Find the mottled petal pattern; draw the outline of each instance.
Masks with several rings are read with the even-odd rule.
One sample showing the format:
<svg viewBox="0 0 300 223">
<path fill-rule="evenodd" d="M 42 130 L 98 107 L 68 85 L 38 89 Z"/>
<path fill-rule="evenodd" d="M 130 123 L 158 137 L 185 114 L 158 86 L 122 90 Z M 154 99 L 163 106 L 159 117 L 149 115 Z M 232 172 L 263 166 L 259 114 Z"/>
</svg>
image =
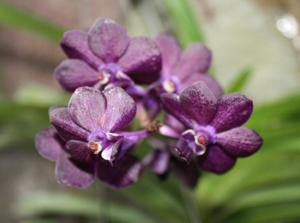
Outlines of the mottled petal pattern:
<svg viewBox="0 0 300 223">
<path fill-rule="evenodd" d="M 52 161 L 56 161 L 59 157 L 63 149 L 62 145 L 62 141 L 60 140 L 58 135 L 56 131 L 53 127 L 50 127 L 50 128 L 42 130 L 36 136 L 35 141 L 35 145 L 40 155 L 46 159 Z"/>
<path fill-rule="evenodd" d="M 92 28 L 88 31 L 88 38 L 89 44 L 93 52 L 101 58 L 105 62 L 115 62 L 125 51 L 128 46 L 130 39 L 127 34 L 127 31 L 120 25 L 114 21 L 109 19 L 101 19 L 96 21 Z"/>
<path fill-rule="evenodd" d="M 207 74 L 197 73 L 193 73 L 195 74 L 191 75 L 183 81 L 180 84 L 181 89 L 179 89 L 179 92 L 184 89 L 192 85 L 197 82 L 201 81 L 204 82 L 207 87 L 212 91 L 214 95 L 218 98 L 224 94 L 223 90 L 219 83 L 211 76 Z"/>
<path fill-rule="evenodd" d="M 75 164 L 75 162 L 70 160 L 67 154 L 65 154 L 60 156 L 56 164 L 56 178 L 59 183 L 64 185 L 67 186 L 79 188 L 86 188 L 92 184 L 94 180 L 95 176 L 94 175 L 93 164 L 86 166 L 84 166 L 80 164 Z"/>
<path fill-rule="evenodd" d="M 107 89 L 103 92 L 105 96 L 107 103 L 107 108 L 104 115 L 101 118 L 102 128 L 107 131 L 111 131 L 120 130 L 129 125 L 130 123 L 133 119 L 136 113 L 136 106 L 135 101 L 121 88 L 117 87 L 114 87 Z"/>
<path fill-rule="evenodd" d="M 128 155 L 126 155 L 112 164 L 108 161 L 103 160 L 99 160 L 97 171 L 97 174 L 100 180 L 112 187 L 119 188 L 125 187 L 129 186 L 137 181 L 140 175 L 142 170 L 142 166 L 140 162 L 135 157 Z"/>
<path fill-rule="evenodd" d="M 51 124 L 55 127 L 61 137 L 65 140 L 74 139 L 78 139 L 85 140 L 88 136 L 88 132 L 85 130 L 81 128 L 73 122 L 67 108 L 53 108 L 55 109 L 50 109 L 50 120 Z"/>
<path fill-rule="evenodd" d="M 170 75 L 173 67 L 178 61 L 180 57 L 181 50 L 179 45 L 175 38 L 171 36 L 165 35 L 160 35 L 156 40 L 162 55 L 162 74 L 165 75 Z"/>
<path fill-rule="evenodd" d="M 184 113 L 182 107 L 180 103 L 180 99 L 178 95 L 174 94 L 163 94 L 161 97 L 161 101 L 165 109 L 172 115 L 182 122 L 184 125 L 192 127 L 191 126 L 193 125 L 193 121 Z"/>
<path fill-rule="evenodd" d="M 241 126 L 243 124 L 248 120 L 251 114 L 253 109 L 253 102 L 243 95 L 234 93 L 223 96 L 219 101 L 218 104 L 218 110 L 211 124 L 213 126 L 214 126 L 218 133 L 219 132 L 226 131 L 226 130 Z"/>
<path fill-rule="evenodd" d="M 254 153 L 261 147 L 262 143 L 262 139 L 256 132 L 251 129 L 240 127 L 239 128 L 235 128 L 217 135 L 217 141 L 222 147 L 225 151 L 233 156 L 237 157 L 241 157 L 248 156 Z"/>
<path fill-rule="evenodd" d="M 155 81 L 159 78 L 159 74 L 161 69 L 161 54 L 157 45 L 154 41 L 149 38 L 143 37 L 136 37 L 131 40 L 128 48 L 125 53 L 120 59 L 118 63 L 121 67 L 123 72 L 129 75 L 136 83 L 143 84 L 147 84 L 151 83 Z"/>
<path fill-rule="evenodd" d="M 235 158 L 232 157 L 223 151 L 222 148 L 216 145 L 211 145 L 207 150 L 206 154 L 203 156 L 199 158 L 199 165 L 201 169 L 219 174 L 225 173 L 226 172 L 234 166 L 235 162 Z"/>
<path fill-rule="evenodd" d="M 205 45 L 201 44 L 191 44 L 182 54 L 177 66 L 175 67 L 173 72 L 180 77 L 181 80 L 184 80 L 184 78 L 188 78 L 188 76 L 194 73 L 200 72 L 201 73 L 205 73 L 207 72 L 209 67 L 210 67 L 212 57 L 211 52 Z"/>
<path fill-rule="evenodd" d="M 80 60 L 74 59 L 67 59 L 69 60 L 65 60 L 56 68 L 55 73 L 56 80 L 62 85 L 62 87 L 69 91 L 74 91 L 76 88 L 84 86 L 91 86 L 95 85 L 98 81 L 98 73 L 87 64 L 84 62 Z"/>
<path fill-rule="evenodd" d="M 197 82 L 197 83 L 187 88 L 180 94 L 180 98 L 181 108 L 183 110 L 188 114 L 195 120 L 196 120 L 198 124 L 204 125 L 209 124 L 212 119 L 214 116 L 217 110 L 217 99 L 210 89 L 202 82 Z"/>
<path fill-rule="evenodd" d="M 72 30 L 64 33 L 63 39 L 61 43 L 61 46 L 64 51 L 69 58 L 82 60 L 86 62 L 95 68 L 96 68 L 102 64 L 102 61 L 96 56 L 91 52 L 88 42 L 88 34 L 85 32 L 78 30 Z"/>
<path fill-rule="evenodd" d="M 71 116 L 72 120 L 82 127 L 88 130 L 95 130 L 101 128 L 101 120 L 104 114 L 106 106 L 106 101 L 104 96 L 101 92 L 96 89 L 88 87 L 83 87 L 77 89 L 73 94 L 69 102 L 68 109 Z"/>
</svg>

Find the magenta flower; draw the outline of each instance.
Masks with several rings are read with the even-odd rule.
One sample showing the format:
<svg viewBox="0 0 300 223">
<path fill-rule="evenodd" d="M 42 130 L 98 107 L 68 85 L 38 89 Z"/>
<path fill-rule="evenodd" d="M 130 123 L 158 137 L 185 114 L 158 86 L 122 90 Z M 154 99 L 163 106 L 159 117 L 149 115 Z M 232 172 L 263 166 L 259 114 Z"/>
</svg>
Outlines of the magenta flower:
<svg viewBox="0 0 300 223">
<path fill-rule="evenodd" d="M 184 130 L 175 129 L 167 126 L 160 128 L 163 134 L 179 138 L 173 151 L 177 156 L 186 161 L 190 161 L 196 159 L 198 164 L 201 169 L 217 173 L 223 173 L 230 169 L 234 165 L 237 158 L 250 155 L 257 151 L 262 146 L 262 139 L 255 131 L 247 128 L 241 127 L 248 119 L 252 112 L 253 106 L 252 101 L 248 99 L 244 96 L 239 94 L 229 94 L 217 98 L 213 92 L 202 82 L 198 82 L 187 88 L 179 95 L 169 93 L 162 95 L 162 102 L 166 110 L 180 121 L 184 125 Z"/>
<path fill-rule="evenodd" d="M 151 83 L 159 78 L 159 74 L 161 67 L 161 55 L 156 43 L 149 38 L 145 37 L 138 37 L 130 38 L 125 29 L 114 21 L 109 19 L 99 19 L 88 32 L 76 30 L 69 31 L 65 33 L 61 45 L 64 51 L 70 59 L 65 60 L 56 68 L 55 75 L 57 80 L 66 90 L 73 91 L 78 87 L 87 86 L 97 86 L 101 88 L 109 84 L 121 86 L 128 89 L 128 93 L 139 94 L 142 88 L 135 86 L 133 81 L 139 84 L 147 84 Z"/>
<path fill-rule="evenodd" d="M 56 108 L 50 110 L 50 120 L 53 127 L 43 131 L 37 135 L 36 142 L 36 146 L 39 152 L 43 157 L 56 162 L 56 175 L 58 182 L 70 186 L 82 188 L 89 186 L 94 180 L 95 176 L 107 184 L 114 187 L 125 187 L 137 181 L 143 166 L 136 158 L 128 153 L 128 150 L 134 146 L 139 140 L 148 136 L 147 132 L 143 130 L 134 132 L 126 132 L 121 130 L 128 126 L 135 116 L 136 110 L 136 106 L 134 101 L 122 88 L 116 87 L 108 88 L 102 92 L 90 87 L 83 87 L 77 89 L 70 99 L 68 107 Z"/>
</svg>

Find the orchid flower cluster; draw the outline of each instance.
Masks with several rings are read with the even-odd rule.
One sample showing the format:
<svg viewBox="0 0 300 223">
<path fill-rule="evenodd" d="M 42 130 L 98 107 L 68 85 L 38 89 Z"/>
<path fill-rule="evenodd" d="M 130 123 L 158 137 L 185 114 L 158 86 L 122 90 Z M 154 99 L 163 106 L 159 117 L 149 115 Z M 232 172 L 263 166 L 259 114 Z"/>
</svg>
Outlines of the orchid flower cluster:
<svg viewBox="0 0 300 223">
<path fill-rule="evenodd" d="M 56 162 L 56 177 L 59 183 L 78 188 L 85 188 L 91 185 L 96 178 L 108 185 L 117 188 L 127 187 L 138 181 L 144 169 L 150 170 L 161 177 L 170 172 L 175 173 L 187 186 L 194 187 L 203 171 L 221 174 L 231 169 L 238 158 L 248 156 L 256 152 L 262 146 L 262 139 L 254 130 L 241 127 L 249 118 L 252 112 L 253 104 L 247 97 L 236 93 L 224 95 L 222 88 L 215 79 L 208 75 L 212 57 L 210 50 L 204 44 L 194 43 L 182 51 L 175 38 L 168 35 L 161 35 L 154 39 L 146 37 L 130 37 L 122 26 L 110 19 L 99 19 L 87 32 L 76 30 L 67 31 L 64 35 L 61 46 L 68 58 L 58 65 L 55 71 L 55 76 L 60 85 L 72 94 L 67 107 L 51 108 L 49 113 L 51 126 L 36 135 L 36 146 L 38 151 L 44 158 Z M 143 157 L 137 157 L 135 153 L 141 142 L 146 140 L 152 149 Z M 133 128 L 133 124 L 138 123 L 138 127 Z"/>
</svg>

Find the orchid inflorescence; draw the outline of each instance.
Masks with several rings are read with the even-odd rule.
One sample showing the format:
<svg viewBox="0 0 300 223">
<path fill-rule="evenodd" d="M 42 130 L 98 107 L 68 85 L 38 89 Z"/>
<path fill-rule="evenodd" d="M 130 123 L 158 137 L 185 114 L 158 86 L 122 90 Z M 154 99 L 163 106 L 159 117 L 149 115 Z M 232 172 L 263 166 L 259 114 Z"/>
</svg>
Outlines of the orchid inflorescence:
<svg viewBox="0 0 300 223">
<path fill-rule="evenodd" d="M 96 177 L 108 185 L 117 188 L 125 187 L 137 182 L 145 167 L 160 176 L 173 171 L 187 186 L 194 187 L 201 173 L 207 171 L 219 174 L 224 173 L 233 167 L 238 157 L 250 156 L 262 146 L 262 139 L 254 130 L 241 127 L 249 118 L 253 109 L 253 102 L 241 94 L 235 93 L 224 95 L 223 90 L 215 79 L 208 75 L 212 57 L 210 50 L 204 44 L 194 43 L 182 51 L 175 38 L 168 35 L 160 35 L 154 40 L 147 37 L 129 37 L 125 29 L 113 20 L 100 18 L 87 32 L 76 30 L 66 32 L 61 43 L 62 48 L 68 57 L 55 69 L 55 76 L 60 85 L 67 91 L 73 92 L 67 107 L 51 108 L 49 113 L 51 126 L 36 135 L 36 146 L 39 152 L 44 158 L 56 162 L 56 177 L 59 183 L 79 188 L 85 188 L 92 184 Z M 139 144 L 146 139 L 152 150 L 143 157 L 138 157 L 134 154 Z M 132 123 L 137 124 L 139 129 L 133 128 Z"/>
</svg>

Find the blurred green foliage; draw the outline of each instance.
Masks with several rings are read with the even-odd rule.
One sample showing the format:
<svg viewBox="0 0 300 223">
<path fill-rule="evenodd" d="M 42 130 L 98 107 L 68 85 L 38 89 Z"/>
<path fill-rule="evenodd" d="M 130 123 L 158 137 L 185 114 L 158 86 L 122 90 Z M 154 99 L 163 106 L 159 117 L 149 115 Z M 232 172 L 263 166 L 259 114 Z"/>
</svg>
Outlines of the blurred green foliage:
<svg viewBox="0 0 300 223">
<path fill-rule="evenodd" d="M 183 46 L 187 46 L 189 43 L 194 42 L 204 42 L 204 34 L 201 29 L 199 25 L 195 15 L 193 9 L 188 0 L 164 0 L 161 2 L 163 2 L 168 13 L 169 19 L 170 20 L 173 27 L 175 33 L 177 37 Z"/>
<path fill-rule="evenodd" d="M 236 78 L 230 85 L 227 89 L 227 93 L 235 92 L 239 92 L 242 91 L 250 79 L 252 74 L 253 74 L 253 69 L 248 67 L 247 67 L 242 70 L 236 75 Z"/>
<path fill-rule="evenodd" d="M 3 0 L 0 0 L 0 24 L 10 26 L 17 28 L 34 32 L 53 41 L 57 42 L 60 40 L 63 33 L 63 28 L 60 27 L 49 22 L 48 21 L 37 16 L 32 15 L 32 13 L 24 10 L 22 10 L 10 4 Z"/>
<path fill-rule="evenodd" d="M 238 223 L 300 222 L 300 141 L 299 137 L 300 129 L 300 93 L 266 105 L 256 107 L 252 117 L 247 126 L 258 131 L 264 137 L 264 145 L 260 152 L 249 158 L 239 160 L 234 169 L 225 175 L 219 176 L 208 174 L 203 175 L 196 190 L 192 191 L 182 188 L 176 180 L 171 176 L 165 181 L 161 181 L 151 174 L 147 173 L 139 183 L 130 188 L 118 191 L 106 189 L 106 196 L 95 198 L 86 191 L 76 193 L 72 191 L 61 193 L 36 193 L 20 199 L 16 211 L 18 217 L 26 219 L 32 223 L 52 223 L 59 222 L 55 216 L 72 216 L 79 217 L 84 222 L 93 222 L 103 218 L 113 222 L 143 223 L 166 222 L 178 223 L 185 222 L 225 223 L 223 222 Z M 12 101 L 1 96 L 0 100 L 0 148 L 4 149 L 22 145 L 22 148 L 33 148 L 33 137 L 38 130 L 48 126 L 48 110 L 49 106 L 64 104 L 69 96 L 61 92 L 55 93 L 50 89 L 37 86 L 26 86 L 17 92 Z M 57 26 L 6 3 L 0 1 L 0 23 L 22 29 L 32 31 L 51 40 L 58 41 L 61 37 L 63 30 Z M 176 34 L 184 45 L 192 41 L 203 41 L 204 37 L 187 0 L 164 0 L 165 6 L 174 25 Z M 240 91 L 245 87 L 253 72 L 252 68 L 243 69 L 226 92 Z"/>
</svg>

